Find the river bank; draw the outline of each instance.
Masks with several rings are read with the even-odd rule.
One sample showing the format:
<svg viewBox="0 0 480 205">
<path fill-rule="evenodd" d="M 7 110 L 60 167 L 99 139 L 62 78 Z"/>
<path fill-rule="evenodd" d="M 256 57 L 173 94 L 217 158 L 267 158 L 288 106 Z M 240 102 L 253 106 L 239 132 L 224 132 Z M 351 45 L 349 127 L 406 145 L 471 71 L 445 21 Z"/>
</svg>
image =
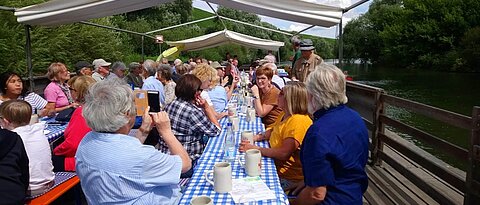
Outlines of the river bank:
<svg viewBox="0 0 480 205">
<path fill-rule="evenodd" d="M 356 65 L 348 65 L 344 67 L 354 79 L 355 81 L 384 89 L 388 94 L 400 97 L 469 116 L 471 116 L 473 106 L 480 106 L 480 73 L 453 73 L 418 70 L 399 69 L 384 67 L 376 67 L 354 64 Z M 467 148 L 469 141 L 470 131 L 459 129 L 431 119 L 427 117 L 416 114 L 400 109 L 387 108 L 387 114 L 397 119 L 430 133 L 459 146 Z M 398 133 L 406 139 L 414 143 L 421 148 L 450 163 L 464 170 L 465 164 L 454 160 L 444 155 L 442 151 L 436 149 L 421 141 L 414 139 L 407 135 Z"/>
</svg>

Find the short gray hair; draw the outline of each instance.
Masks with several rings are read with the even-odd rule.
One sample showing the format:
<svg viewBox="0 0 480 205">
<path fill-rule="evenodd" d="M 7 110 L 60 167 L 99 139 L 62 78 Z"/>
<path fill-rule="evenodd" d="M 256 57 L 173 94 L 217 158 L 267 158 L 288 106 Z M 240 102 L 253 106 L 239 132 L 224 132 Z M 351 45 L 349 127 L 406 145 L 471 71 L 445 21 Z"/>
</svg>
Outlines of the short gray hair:
<svg viewBox="0 0 480 205">
<path fill-rule="evenodd" d="M 143 66 L 139 63 L 137 62 L 133 62 L 129 64 L 129 71 L 131 72 L 138 68 L 139 67 Z"/>
<path fill-rule="evenodd" d="M 111 67 L 112 71 L 119 70 L 126 70 L 126 66 L 123 62 L 119 61 L 115 62 L 114 62 Z"/>
<path fill-rule="evenodd" d="M 347 103 L 348 99 L 346 95 L 346 82 L 345 77 L 342 71 L 338 68 L 336 66 L 323 63 L 317 66 L 313 72 L 309 74 L 306 80 L 306 85 L 308 93 L 313 97 L 309 103 L 315 111 L 319 109 L 325 109 Z"/>
<path fill-rule="evenodd" d="M 293 36 L 291 39 L 291 43 L 296 46 L 299 46 L 301 41 L 299 37 L 297 36 Z"/>
<path fill-rule="evenodd" d="M 93 131 L 100 132 L 116 132 L 130 121 L 130 116 L 135 115 L 136 112 L 133 93 L 130 86 L 127 85 L 124 80 L 116 78 L 98 82 L 92 85 L 85 97 L 85 103 L 83 107 L 83 115 L 88 125 Z"/>
<path fill-rule="evenodd" d="M 144 61 L 143 65 L 146 70 L 148 74 L 148 76 L 155 76 L 155 75 L 157 71 L 157 65 L 155 61 L 149 59 Z"/>
</svg>

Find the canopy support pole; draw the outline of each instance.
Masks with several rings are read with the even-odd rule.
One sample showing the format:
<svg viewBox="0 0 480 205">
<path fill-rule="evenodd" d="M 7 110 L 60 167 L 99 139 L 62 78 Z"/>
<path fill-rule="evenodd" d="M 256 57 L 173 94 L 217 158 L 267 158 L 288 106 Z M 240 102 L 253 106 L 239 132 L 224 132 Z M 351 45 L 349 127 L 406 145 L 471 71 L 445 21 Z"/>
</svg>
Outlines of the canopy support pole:
<svg viewBox="0 0 480 205">
<path fill-rule="evenodd" d="M 362 0 L 360 1 L 359 1 L 355 3 L 344 9 L 343 8 L 343 13 L 345 13 L 354 8 L 363 4 L 368 1 L 370 0 Z"/>
<path fill-rule="evenodd" d="M 312 28 L 316 26 L 314 25 L 312 25 L 304 29 L 302 29 L 302 30 L 297 32 L 294 34 L 292 35 L 295 36 L 301 34 L 299 33 L 303 33 L 303 32 Z"/>
<path fill-rule="evenodd" d="M 339 28 L 339 68 L 342 69 L 343 69 L 343 15 L 342 13 L 342 18 L 340 19 Z"/>
<path fill-rule="evenodd" d="M 15 12 L 15 8 L 12 7 L 0 6 L 0 10 L 11 11 L 11 12 Z"/>
<path fill-rule="evenodd" d="M 183 26 L 192 24 L 208 20 L 215 18 L 217 18 L 217 16 L 212 16 L 208 17 L 201 19 L 185 23 L 181 24 L 168 27 L 160 29 L 147 32 L 144 34 L 150 34 L 162 31 L 171 29 Z"/>
<path fill-rule="evenodd" d="M 141 36 L 141 40 L 142 44 L 141 48 L 142 54 L 142 62 L 144 62 L 145 61 L 144 56 L 144 36 Z"/>
<path fill-rule="evenodd" d="M 216 10 L 213 8 L 209 2 L 205 1 L 211 9 L 215 14 L 218 19 L 219 19 L 222 24 L 225 30 L 226 29 L 227 29 L 225 24 L 218 14 Z"/>
<path fill-rule="evenodd" d="M 220 18 L 235 22 L 236 23 L 238 23 L 254 27 L 261 29 L 270 31 L 279 33 L 290 36 L 293 36 L 293 34 L 286 32 L 281 31 L 269 28 L 266 28 L 258 25 L 247 23 L 233 19 L 227 17 L 221 16 L 219 16 Z"/>
<path fill-rule="evenodd" d="M 148 35 L 144 33 L 141 33 L 127 30 L 113 27 L 102 25 L 90 22 L 84 21 L 80 21 L 79 23 L 86 25 L 93 26 L 101 28 L 103 28 L 117 31 L 122 32 L 138 35 L 142 36 L 142 38 L 145 37 L 152 38 L 150 39 L 155 39 L 155 37 Z"/>
<path fill-rule="evenodd" d="M 281 62 L 280 57 L 280 49 L 279 47 L 277 54 L 278 58 L 277 62 L 280 63 Z"/>
<path fill-rule="evenodd" d="M 27 68 L 29 72 L 29 81 L 30 83 L 29 88 L 33 93 L 34 86 L 35 88 L 33 77 L 32 59 L 31 54 L 31 41 L 30 32 L 31 26 L 29 25 L 25 25 L 26 44 L 25 45 L 26 58 Z"/>
</svg>

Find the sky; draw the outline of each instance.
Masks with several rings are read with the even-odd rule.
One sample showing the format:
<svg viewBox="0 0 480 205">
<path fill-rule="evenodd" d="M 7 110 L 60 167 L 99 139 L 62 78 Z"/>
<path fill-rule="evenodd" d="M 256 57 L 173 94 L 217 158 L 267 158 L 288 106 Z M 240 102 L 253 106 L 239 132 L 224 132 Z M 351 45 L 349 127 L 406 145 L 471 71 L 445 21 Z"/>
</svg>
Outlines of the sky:
<svg viewBox="0 0 480 205">
<path fill-rule="evenodd" d="M 299 31 L 310 26 L 310 25 L 294 22 L 283 20 L 265 16 L 259 15 L 263 21 L 267 22 L 283 30 L 290 31 Z M 304 32 L 306 34 L 323 37 L 330 38 L 336 38 L 338 31 L 338 26 L 327 28 L 316 26 Z M 370 4 L 372 0 L 371 0 L 355 8 L 344 14 L 343 19 L 343 25 L 345 26 L 347 22 L 362 14 L 366 13 Z M 360 0 L 303 0 L 306 1 L 335 6 L 341 6 L 343 9 L 359 1 Z M 201 9 L 212 13 L 212 11 L 206 2 L 199 0 L 193 0 L 193 7 Z M 216 10 L 218 5 L 211 4 Z"/>
</svg>

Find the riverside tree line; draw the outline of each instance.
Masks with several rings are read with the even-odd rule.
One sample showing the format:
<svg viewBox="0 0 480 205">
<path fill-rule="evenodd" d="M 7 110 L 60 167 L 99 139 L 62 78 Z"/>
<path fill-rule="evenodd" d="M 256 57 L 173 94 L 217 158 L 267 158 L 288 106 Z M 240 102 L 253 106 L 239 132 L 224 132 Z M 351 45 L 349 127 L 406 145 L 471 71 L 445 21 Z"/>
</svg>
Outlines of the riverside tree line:
<svg viewBox="0 0 480 205">
<path fill-rule="evenodd" d="M 405 68 L 416 68 L 468 72 L 480 72 L 480 1 L 476 0 L 373 0 L 367 13 L 353 20 L 346 25 L 344 39 L 345 48 L 344 52 L 346 59 L 356 59 Z"/>
</svg>

